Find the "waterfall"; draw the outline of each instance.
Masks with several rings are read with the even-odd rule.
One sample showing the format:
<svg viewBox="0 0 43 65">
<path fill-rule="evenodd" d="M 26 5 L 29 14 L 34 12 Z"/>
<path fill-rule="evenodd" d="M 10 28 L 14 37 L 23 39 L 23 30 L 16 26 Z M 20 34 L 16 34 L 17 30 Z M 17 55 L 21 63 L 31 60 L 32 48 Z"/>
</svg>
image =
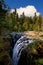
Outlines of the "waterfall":
<svg viewBox="0 0 43 65">
<path fill-rule="evenodd" d="M 28 40 L 30 39 L 26 38 L 26 35 L 17 34 L 18 36 L 16 37 L 20 36 L 17 40 L 14 46 L 13 51 L 13 63 L 14 65 L 18 65 L 18 62 L 20 58 L 21 52 L 24 48 L 26 48 L 28 44 L 33 42 L 33 40 Z M 13 33 L 13 40 L 15 40 L 14 35 Z"/>
</svg>

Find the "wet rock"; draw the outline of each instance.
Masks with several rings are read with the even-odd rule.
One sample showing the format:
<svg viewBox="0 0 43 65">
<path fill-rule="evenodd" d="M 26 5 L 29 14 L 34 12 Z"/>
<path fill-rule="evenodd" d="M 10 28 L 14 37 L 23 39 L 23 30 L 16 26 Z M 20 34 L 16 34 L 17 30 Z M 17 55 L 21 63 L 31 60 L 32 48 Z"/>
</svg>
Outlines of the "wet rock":
<svg viewBox="0 0 43 65">
<path fill-rule="evenodd" d="M 30 53 L 29 55 L 29 49 L 27 48 L 22 51 L 20 59 L 18 65 L 32 65 L 33 61 L 32 63 L 33 59 L 33 57 Z"/>
<path fill-rule="evenodd" d="M 30 48 L 29 47 L 25 49 L 21 52 L 21 56 L 19 60 L 18 65 L 38 65 L 36 61 L 35 63 L 34 60 L 36 60 L 40 58 L 43 58 L 43 48 L 42 44 L 38 44 L 38 45 L 37 47 L 37 43 L 34 47 Z"/>
</svg>

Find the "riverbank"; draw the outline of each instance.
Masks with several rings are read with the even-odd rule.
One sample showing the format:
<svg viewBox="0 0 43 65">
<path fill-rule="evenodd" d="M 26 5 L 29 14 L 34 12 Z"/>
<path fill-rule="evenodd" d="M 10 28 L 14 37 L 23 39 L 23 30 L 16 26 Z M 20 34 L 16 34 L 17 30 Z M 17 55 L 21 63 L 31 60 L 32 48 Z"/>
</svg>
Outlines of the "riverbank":
<svg viewBox="0 0 43 65">
<path fill-rule="evenodd" d="M 11 64 L 11 58 L 10 58 L 10 54 L 9 54 L 10 53 L 10 47 L 11 47 L 11 38 L 8 31 L 7 33 L 5 31 L 2 36 L 0 36 L 0 63 L 3 63 L 4 65 L 8 65 L 9 64 L 9 65 L 13 65 Z M 20 32 L 20 33 L 25 34 L 27 36 L 27 38 L 29 38 L 29 39 L 37 39 L 37 40 L 40 40 L 43 41 L 43 32 L 27 31 L 26 32 Z M 16 32 L 16 33 L 19 33 L 19 32 Z M 5 35 L 4 33 L 6 33 Z M 5 61 L 5 60 L 7 60 Z M 8 63 L 6 64 L 6 63 Z M 12 43 L 13 44 L 13 43 Z M 8 61 L 8 62 L 7 62 Z M 1 65 L 1 64 L 0 65 Z"/>
</svg>

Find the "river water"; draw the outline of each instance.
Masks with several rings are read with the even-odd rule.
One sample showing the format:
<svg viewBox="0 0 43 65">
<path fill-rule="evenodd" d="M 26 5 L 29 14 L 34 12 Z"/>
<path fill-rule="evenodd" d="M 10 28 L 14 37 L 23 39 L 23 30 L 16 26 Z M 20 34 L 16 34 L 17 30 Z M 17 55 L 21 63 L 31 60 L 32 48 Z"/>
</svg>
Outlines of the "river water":
<svg viewBox="0 0 43 65">
<path fill-rule="evenodd" d="M 13 61 L 13 65 L 18 65 L 18 62 L 20 58 L 22 50 L 26 48 L 28 44 L 32 43 L 34 41 L 32 40 L 27 38 L 26 35 L 19 33 L 14 33 L 14 32 L 10 35 L 12 35 L 13 40 L 15 44 L 13 50 L 13 58 L 12 56 Z M 16 39 L 16 44 L 15 42 Z"/>
</svg>

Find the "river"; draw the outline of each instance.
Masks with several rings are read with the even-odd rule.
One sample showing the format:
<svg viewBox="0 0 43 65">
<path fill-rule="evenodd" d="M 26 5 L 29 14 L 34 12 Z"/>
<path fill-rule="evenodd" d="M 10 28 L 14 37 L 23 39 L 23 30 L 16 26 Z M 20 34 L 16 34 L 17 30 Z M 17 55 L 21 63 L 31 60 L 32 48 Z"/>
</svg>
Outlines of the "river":
<svg viewBox="0 0 43 65">
<path fill-rule="evenodd" d="M 22 33 L 15 33 L 17 32 L 13 33 L 15 32 L 11 33 L 13 39 L 14 45 L 15 43 L 13 50 L 13 56 L 12 57 L 13 61 L 13 65 L 18 65 L 18 62 L 20 58 L 22 50 L 26 48 L 28 44 L 32 43 L 34 41 L 32 40 L 27 38 L 26 35 L 25 35 Z M 16 39 L 16 44 L 15 42 Z"/>
</svg>

